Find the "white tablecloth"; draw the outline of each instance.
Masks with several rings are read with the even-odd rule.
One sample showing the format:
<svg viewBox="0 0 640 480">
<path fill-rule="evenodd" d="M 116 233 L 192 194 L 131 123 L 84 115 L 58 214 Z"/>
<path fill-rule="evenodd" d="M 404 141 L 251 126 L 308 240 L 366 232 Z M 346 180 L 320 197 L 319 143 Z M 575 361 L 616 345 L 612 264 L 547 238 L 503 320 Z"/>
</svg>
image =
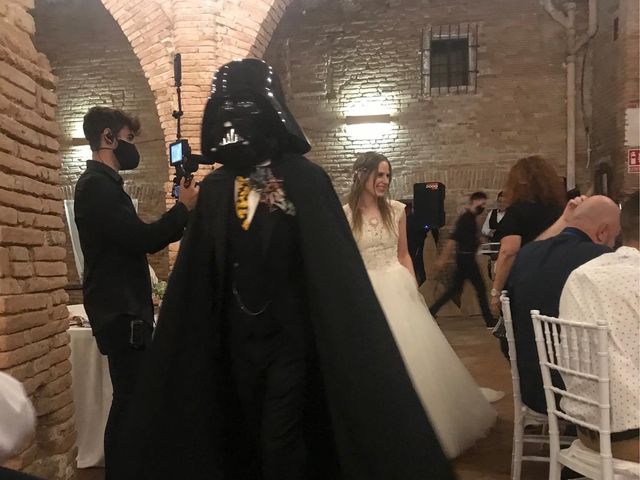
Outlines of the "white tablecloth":
<svg viewBox="0 0 640 480">
<path fill-rule="evenodd" d="M 72 375 L 78 450 L 77 463 L 78 468 L 85 468 L 104 465 L 104 451 L 103 447 L 104 431 L 112 399 L 112 387 L 109 374 L 107 358 L 100 354 L 90 328 L 70 327 Z"/>
</svg>

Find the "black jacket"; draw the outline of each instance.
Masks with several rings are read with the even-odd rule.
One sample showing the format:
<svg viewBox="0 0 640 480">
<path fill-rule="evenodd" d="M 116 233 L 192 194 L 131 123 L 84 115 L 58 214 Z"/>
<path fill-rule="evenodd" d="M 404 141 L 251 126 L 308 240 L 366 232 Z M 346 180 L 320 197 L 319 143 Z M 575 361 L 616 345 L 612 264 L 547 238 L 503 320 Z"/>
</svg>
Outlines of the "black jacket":
<svg viewBox="0 0 640 480">
<path fill-rule="evenodd" d="M 448 480 L 454 477 L 411 382 L 384 315 L 377 301 L 344 213 L 326 173 L 303 157 L 291 155 L 274 164 L 274 172 L 283 179 L 286 192 L 296 209 L 314 342 L 341 467 L 340 480 Z M 166 479 L 215 480 L 229 478 L 221 452 L 222 396 L 221 311 L 226 282 L 228 212 L 233 201 L 234 176 L 222 167 L 202 181 L 199 200 L 172 273 L 146 366 L 120 451 L 125 471 L 117 472 L 118 479 Z"/>
<path fill-rule="evenodd" d="M 187 208 L 179 202 L 157 221 L 147 224 L 138 217 L 131 199 L 124 190 L 122 177 L 110 167 L 95 161 L 88 161 L 86 170 L 79 178 L 75 191 L 74 213 L 84 259 L 83 290 L 85 308 L 100 350 L 105 355 L 128 345 L 131 319 L 141 319 L 148 325 L 148 333 L 153 327 L 153 309 L 150 277 L 146 254 L 154 253 L 181 238 L 189 216 Z"/>
<path fill-rule="evenodd" d="M 535 241 L 528 244 L 520 250 L 510 273 L 507 284 L 510 299 L 521 389 L 523 402 L 532 409 L 541 413 L 546 413 L 546 405 L 532 321 L 530 314 L 530 310 L 538 310 L 544 315 L 558 317 L 560 298 L 565 283 L 571 272 L 583 264 L 603 254 L 612 251 L 607 246 L 595 244 L 584 232 L 575 228 L 567 228 L 558 235 L 542 241 Z M 556 384 L 562 386 L 560 375 L 556 374 L 553 379 Z"/>
</svg>

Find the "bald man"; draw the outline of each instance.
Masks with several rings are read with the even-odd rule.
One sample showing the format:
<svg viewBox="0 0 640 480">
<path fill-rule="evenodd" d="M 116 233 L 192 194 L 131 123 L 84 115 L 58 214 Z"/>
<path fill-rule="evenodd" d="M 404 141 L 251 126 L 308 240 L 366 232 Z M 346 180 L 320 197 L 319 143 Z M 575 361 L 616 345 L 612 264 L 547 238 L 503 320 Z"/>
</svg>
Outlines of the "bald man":
<svg viewBox="0 0 640 480">
<path fill-rule="evenodd" d="M 579 199 L 568 206 L 572 213 L 562 216 L 567 219 L 565 224 L 557 223 L 541 236 L 549 238 L 529 243 L 521 249 L 517 256 L 507 282 L 507 289 L 510 297 L 522 396 L 522 400 L 527 406 L 540 413 L 547 413 L 543 387 L 530 312 L 533 309 L 540 310 L 543 315 L 558 317 L 560 298 L 565 282 L 573 270 L 587 262 L 605 253 L 611 252 L 616 239 L 620 232 L 620 210 L 612 200 L 602 195 Z M 562 386 L 560 375 L 552 376 L 555 384 Z"/>
</svg>

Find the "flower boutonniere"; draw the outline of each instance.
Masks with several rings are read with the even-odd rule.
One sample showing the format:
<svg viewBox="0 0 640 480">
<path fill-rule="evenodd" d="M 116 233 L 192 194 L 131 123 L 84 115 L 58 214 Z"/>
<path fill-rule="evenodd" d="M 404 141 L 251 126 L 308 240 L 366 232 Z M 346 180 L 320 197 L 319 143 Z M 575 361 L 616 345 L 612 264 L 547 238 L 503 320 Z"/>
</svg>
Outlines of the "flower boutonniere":
<svg viewBox="0 0 640 480">
<path fill-rule="evenodd" d="M 270 213 L 280 208 L 284 213 L 292 216 L 296 214 L 295 207 L 291 201 L 287 199 L 283 186 L 283 181 L 275 177 L 271 169 L 267 167 L 259 167 L 249 178 L 250 187 L 260 194 L 260 203 L 264 203 L 268 206 Z"/>
</svg>

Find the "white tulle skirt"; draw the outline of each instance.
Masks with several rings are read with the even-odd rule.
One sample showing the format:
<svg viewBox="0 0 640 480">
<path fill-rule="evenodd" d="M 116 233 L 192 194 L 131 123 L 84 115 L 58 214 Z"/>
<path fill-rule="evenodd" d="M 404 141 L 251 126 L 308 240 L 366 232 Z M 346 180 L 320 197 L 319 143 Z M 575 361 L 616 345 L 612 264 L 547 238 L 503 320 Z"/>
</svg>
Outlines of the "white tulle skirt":
<svg viewBox="0 0 640 480">
<path fill-rule="evenodd" d="M 454 458 L 471 446 L 480 438 L 484 437 L 494 424 L 497 414 L 460 360 L 429 312 L 412 276 L 407 269 L 399 264 L 368 271 L 371 281 L 385 314 L 417 393 L 448 458 Z"/>
</svg>

